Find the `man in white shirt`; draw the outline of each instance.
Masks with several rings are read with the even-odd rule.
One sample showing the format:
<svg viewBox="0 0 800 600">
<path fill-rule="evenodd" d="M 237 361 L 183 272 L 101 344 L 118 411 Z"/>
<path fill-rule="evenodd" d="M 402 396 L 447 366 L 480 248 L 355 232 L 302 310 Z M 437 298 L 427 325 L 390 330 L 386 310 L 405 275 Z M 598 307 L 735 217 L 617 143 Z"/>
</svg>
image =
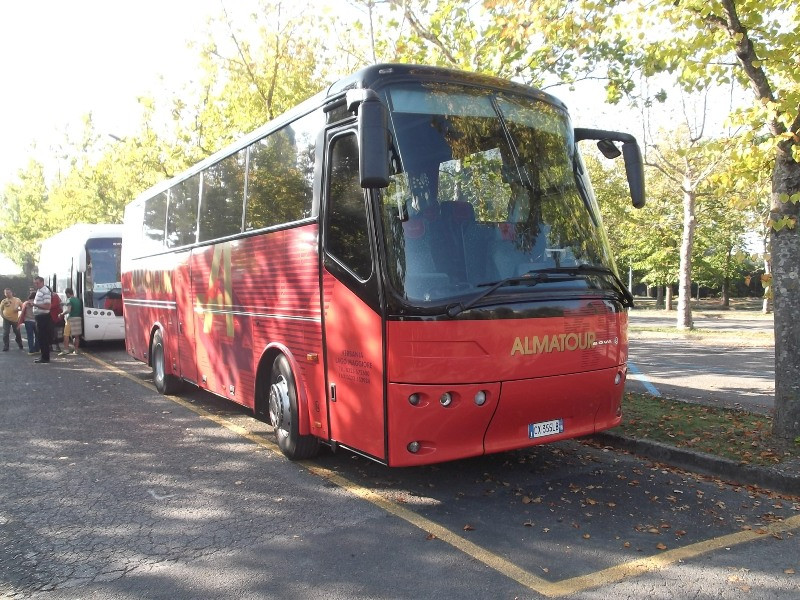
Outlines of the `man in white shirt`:
<svg viewBox="0 0 800 600">
<path fill-rule="evenodd" d="M 36 321 L 41 357 L 33 361 L 36 363 L 45 364 L 50 362 L 50 354 L 53 332 L 53 323 L 50 315 L 51 297 L 51 290 L 45 285 L 43 277 L 37 276 L 33 281 L 37 291 L 33 303 L 33 308 L 34 316 Z"/>
</svg>

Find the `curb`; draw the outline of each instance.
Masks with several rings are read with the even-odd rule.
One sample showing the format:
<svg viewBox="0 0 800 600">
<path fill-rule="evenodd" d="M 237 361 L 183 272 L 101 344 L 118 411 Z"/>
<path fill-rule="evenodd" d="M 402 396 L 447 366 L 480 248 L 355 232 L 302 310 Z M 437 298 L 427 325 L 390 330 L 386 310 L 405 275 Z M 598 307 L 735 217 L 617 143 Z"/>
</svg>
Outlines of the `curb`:
<svg viewBox="0 0 800 600">
<path fill-rule="evenodd" d="M 759 487 L 790 495 L 800 495 L 800 471 L 789 473 L 770 467 L 757 467 L 699 452 L 678 448 L 654 441 L 631 438 L 609 433 L 597 433 L 590 437 L 601 444 L 629 451 L 637 455 L 674 466 L 695 473 L 714 476 L 734 485 L 747 485 Z"/>
</svg>

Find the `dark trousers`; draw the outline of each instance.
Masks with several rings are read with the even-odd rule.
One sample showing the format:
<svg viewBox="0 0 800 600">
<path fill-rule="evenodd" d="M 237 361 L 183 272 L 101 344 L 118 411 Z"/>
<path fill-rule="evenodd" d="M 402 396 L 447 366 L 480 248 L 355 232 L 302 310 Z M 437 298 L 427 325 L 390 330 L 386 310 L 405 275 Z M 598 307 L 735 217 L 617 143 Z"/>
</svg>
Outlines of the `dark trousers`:
<svg viewBox="0 0 800 600">
<path fill-rule="evenodd" d="M 10 336 L 10 331 L 13 330 L 15 335 L 16 341 L 19 347 L 22 348 L 22 343 L 19 328 L 16 323 L 3 317 L 3 347 L 5 350 L 9 350 Z"/>
<path fill-rule="evenodd" d="M 53 332 L 53 324 L 49 313 L 35 315 L 39 345 L 41 353 L 41 361 L 45 362 L 49 362 L 50 358 L 50 354 Z"/>
</svg>

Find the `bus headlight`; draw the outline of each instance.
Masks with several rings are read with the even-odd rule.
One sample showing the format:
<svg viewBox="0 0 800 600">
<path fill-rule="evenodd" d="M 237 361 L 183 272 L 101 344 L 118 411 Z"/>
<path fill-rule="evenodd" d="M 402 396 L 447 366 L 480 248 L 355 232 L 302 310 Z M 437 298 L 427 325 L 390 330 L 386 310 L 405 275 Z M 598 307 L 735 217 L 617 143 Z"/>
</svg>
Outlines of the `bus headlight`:
<svg viewBox="0 0 800 600">
<path fill-rule="evenodd" d="M 452 401 L 452 394 L 449 392 L 444 392 L 440 397 L 439 402 L 440 400 L 440 404 L 444 407 L 447 407 L 451 405 Z"/>
<path fill-rule="evenodd" d="M 413 406 L 415 406 L 419 405 L 420 399 L 420 395 L 416 393 L 412 393 L 414 394 L 409 395 L 408 399 L 409 403 Z"/>
<path fill-rule="evenodd" d="M 409 443 L 407 447 L 408 451 L 412 453 L 416 453 L 418 452 L 420 448 L 420 444 L 417 440 L 413 442 Z"/>
<path fill-rule="evenodd" d="M 476 405 L 478 406 L 482 406 L 485 404 L 486 400 L 486 395 L 485 391 L 481 390 L 475 394 L 474 400 Z"/>
</svg>

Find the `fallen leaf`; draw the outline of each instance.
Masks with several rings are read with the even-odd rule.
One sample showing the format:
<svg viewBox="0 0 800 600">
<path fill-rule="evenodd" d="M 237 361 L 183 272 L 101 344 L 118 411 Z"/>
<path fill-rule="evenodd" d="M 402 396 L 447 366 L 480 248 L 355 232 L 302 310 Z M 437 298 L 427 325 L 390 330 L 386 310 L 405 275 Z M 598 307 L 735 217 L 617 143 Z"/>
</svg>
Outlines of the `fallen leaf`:
<svg viewBox="0 0 800 600">
<path fill-rule="evenodd" d="M 472 531 L 476 529 L 471 525 L 469 524 L 466 524 L 463 528 L 464 531 Z"/>
<path fill-rule="evenodd" d="M 583 538 L 586 539 L 590 539 L 590 534 L 586 533 L 588 534 L 583 534 Z"/>
<path fill-rule="evenodd" d="M 662 551 L 667 549 L 667 546 L 665 545 L 666 544 L 660 543 L 656 545 L 656 547 L 658 550 L 662 550 Z"/>
<path fill-rule="evenodd" d="M 796 571 L 795 570 L 794 568 L 788 568 L 784 570 L 784 573 L 790 575 L 794 575 Z"/>
<path fill-rule="evenodd" d="M 433 540 L 438 538 L 433 534 L 431 533 L 428 533 L 426 537 L 426 540 Z"/>
</svg>

